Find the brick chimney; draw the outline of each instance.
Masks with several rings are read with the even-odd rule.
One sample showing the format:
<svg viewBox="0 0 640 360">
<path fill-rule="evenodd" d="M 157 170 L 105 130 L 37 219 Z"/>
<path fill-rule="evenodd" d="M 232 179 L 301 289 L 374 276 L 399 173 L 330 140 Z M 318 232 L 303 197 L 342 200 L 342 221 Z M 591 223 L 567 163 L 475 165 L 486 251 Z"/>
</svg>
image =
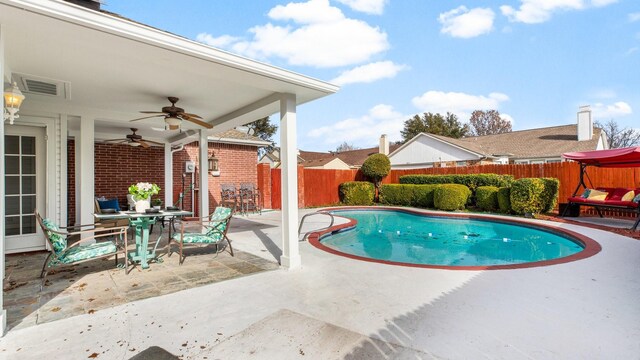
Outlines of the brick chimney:
<svg viewBox="0 0 640 360">
<path fill-rule="evenodd" d="M 587 141 L 592 139 L 593 135 L 593 127 L 592 114 L 589 104 L 584 106 L 580 106 L 577 115 L 577 133 L 578 141 Z"/>
<path fill-rule="evenodd" d="M 64 0 L 67 2 L 87 8 L 92 10 L 99 11 L 101 10 L 101 4 L 102 0 Z"/>
<path fill-rule="evenodd" d="M 389 155 L 389 142 L 386 134 L 382 134 L 380 138 L 379 145 L 379 153 L 386 155 Z"/>
</svg>

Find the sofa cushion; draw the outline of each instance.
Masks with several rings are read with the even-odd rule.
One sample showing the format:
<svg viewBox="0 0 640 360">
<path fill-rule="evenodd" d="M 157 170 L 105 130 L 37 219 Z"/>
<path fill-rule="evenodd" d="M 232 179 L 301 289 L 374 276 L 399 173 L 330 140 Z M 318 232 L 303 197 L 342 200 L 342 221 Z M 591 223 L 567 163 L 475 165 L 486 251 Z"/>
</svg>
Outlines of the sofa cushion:
<svg viewBox="0 0 640 360">
<path fill-rule="evenodd" d="M 587 198 L 590 200 L 598 200 L 602 201 L 606 200 L 608 193 L 608 192 L 592 189 L 589 193 Z"/>
<path fill-rule="evenodd" d="M 54 253 L 58 254 L 67 248 L 67 239 L 65 235 L 59 234 L 53 231 L 59 231 L 59 226 L 49 219 L 45 218 L 46 219 L 41 220 L 46 228 L 46 235 L 50 242 L 53 248 Z"/>
<path fill-rule="evenodd" d="M 71 247 L 60 254 L 54 263 L 58 263 L 67 264 L 98 257 L 105 255 L 117 253 L 118 249 L 114 242 L 110 241 L 100 242 L 92 244 L 75 246 Z"/>
<path fill-rule="evenodd" d="M 182 239 L 180 234 L 174 235 L 173 239 L 178 242 L 183 242 L 183 244 L 214 244 L 219 242 L 223 239 L 222 234 L 222 233 L 218 232 L 209 234 L 191 233 L 185 233 Z"/>
<path fill-rule="evenodd" d="M 632 201 L 635 196 L 635 191 L 631 190 L 630 190 L 623 195 L 620 200 L 623 201 Z"/>
<path fill-rule="evenodd" d="M 112 198 L 114 199 L 104 200 L 97 200 L 99 205 L 100 209 L 114 209 L 117 211 L 121 211 L 121 209 L 117 198 Z"/>
</svg>

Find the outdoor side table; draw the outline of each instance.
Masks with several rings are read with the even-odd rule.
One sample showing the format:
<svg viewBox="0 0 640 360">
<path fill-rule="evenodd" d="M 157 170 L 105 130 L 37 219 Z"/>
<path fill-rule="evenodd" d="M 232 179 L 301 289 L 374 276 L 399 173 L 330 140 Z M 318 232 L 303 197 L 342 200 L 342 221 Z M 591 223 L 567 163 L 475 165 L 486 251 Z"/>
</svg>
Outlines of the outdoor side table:
<svg viewBox="0 0 640 360">
<path fill-rule="evenodd" d="M 158 260 L 156 253 L 157 247 L 161 240 L 163 231 L 162 230 L 152 251 L 148 250 L 149 238 L 149 230 L 151 225 L 156 223 L 159 218 L 171 217 L 170 227 L 176 217 L 191 216 L 193 212 L 179 210 L 177 211 L 161 211 L 157 213 L 139 213 L 128 211 L 122 211 L 118 213 L 108 214 L 94 214 L 94 217 L 99 220 L 105 220 L 120 219 L 124 218 L 129 219 L 130 226 L 134 229 L 136 246 L 134 251 L 127 252 L 128 259 L 134 262 L 139 263 L 143 269 L 148 269 L 150 260 Z"/>
</svg>

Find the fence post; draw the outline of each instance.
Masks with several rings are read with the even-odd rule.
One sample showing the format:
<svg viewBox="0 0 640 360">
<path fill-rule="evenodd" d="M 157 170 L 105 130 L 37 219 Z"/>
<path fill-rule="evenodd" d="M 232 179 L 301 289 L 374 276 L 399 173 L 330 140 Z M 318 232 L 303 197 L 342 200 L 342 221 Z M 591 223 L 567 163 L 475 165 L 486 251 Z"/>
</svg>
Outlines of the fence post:
<svg viewBox="0 0 640 360">
<path fill-rule="evenodd" d="M 258 183 L 257 186 L 261 193 L 262 208 L 267 209 L 272 209 L 271 192 L 271 170 L 269 164 L 259 163 L 257 166 L 257 179 Z"/>
</svg>

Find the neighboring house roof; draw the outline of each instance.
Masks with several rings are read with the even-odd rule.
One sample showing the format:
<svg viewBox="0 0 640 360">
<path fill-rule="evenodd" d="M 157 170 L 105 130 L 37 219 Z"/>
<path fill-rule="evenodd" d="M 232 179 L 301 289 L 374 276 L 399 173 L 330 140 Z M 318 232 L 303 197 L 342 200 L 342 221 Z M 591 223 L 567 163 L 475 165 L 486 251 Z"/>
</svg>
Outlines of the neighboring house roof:
<svg viewBox="0 0 640 360">
<path fill-rule="evenodd" d="M 379 147 L 371 147 L 373 148 L 360 149 L 337 152 L 320 152 L 300 151 L 299 157 L 303 159 L 304 162 L 320 159 L 329 158 L 338 158 L 347 164 L 351 167 L 360 167 L 369 156 L 379 152 Z M 397 144 L 389 144 L 390 152 L 394 151 L 401 146 Z"/>
<path fill-rule="evenodd" d="M 348 164 L 336 157 L 331 158 L 330 156 L 325 158 L 317 159 L 308 161 L 304 161 L 302 164 L 305 168 L 323 167 L 331 163 L 335 163 L 331 166 L 342 168 L 349 168 Z"/>
<path fill-rule="evenodd" d="M 258 146 L 258 147 L 271 145 L 271 142 L 263 140 L 260 138 L 243 132 L 235 129 L 231 129 L 223 132 L 213 134 L 208 137 L 209 141 L 224 143 L 244 145 Z"/>
<path fill-rule="evenodd" d="M 559 157 L 562 153 L 569 152 L 595 150 L 602 135 L 602 130 L 598 128 L 593 128 L 593 136 L 591 140 L 583 141 L 577 141 L 577 125 L 564 125 L 558 126 L 509 132 L 505 133 L 490 135 L 469 137 L 457 139 L 433 134 L 420 134 L 409 141 L 414 141 L 418 136 L 425 135 L 433 137 L 469 151 L 489 157 L 506 156 L 513 159 L 544 158 L 549 157 Z M 392 151 L 391 156 L 397 151 Z"/>
</svg>

